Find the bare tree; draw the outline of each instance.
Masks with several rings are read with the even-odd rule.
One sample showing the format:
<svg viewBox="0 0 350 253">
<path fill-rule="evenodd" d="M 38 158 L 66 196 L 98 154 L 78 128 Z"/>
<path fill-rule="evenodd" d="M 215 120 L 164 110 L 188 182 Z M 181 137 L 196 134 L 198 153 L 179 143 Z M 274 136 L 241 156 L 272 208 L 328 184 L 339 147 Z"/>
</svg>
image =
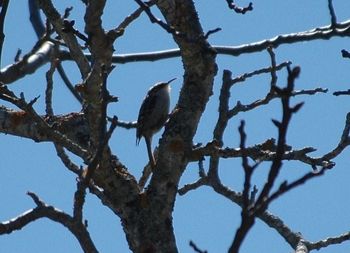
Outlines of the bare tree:
<svg viewBox="0 0 350 253">
<path fill-rule="evenodd" d="M 248 233 L 258 219 L 277 231 L 295 252 L 307 252 L 323 248 L 349 240 L 349 233 L 313 242 L 294 231 L 281 219 L 269 211 L 269 205 L 286 193 L 317 177 L 322 176 L 335 165 L 334 160 L 349 146 L 350 117 L 348 113 L 337 146 L 317 158 L 309 154 L 317 149 L 309 146 L 299 149 L 290 146 L 287 140 L 288 130 L 293 117 L 303 106 L 302 102 L 293 102 L 295 97 L 329 92 L 327 89 L 319 88 L 298 90 L 294 88 L 302 68 L 287 61 L 279 63 L 276 59 L 275 49 L 282 45 L 349 36 L 350 21 L 338 22 L 332 0 L 327 1 L 331 24 L 304 31 L 283 35 L 257 42 L 234 47 L 228 46 L 213 46 L 207 40 L 221 30 L 220 28 L 204 31 L 197 15 L 196 6 L 192 0 L 152 0 L 147 2 L 135 0 L 139 7 L 113 29 L 107 30 L 103 27 L 101 18 L 106 6 L 106 0 L 92 0 L 80 1 L 84 11 L 84 31 L 78 30 L 70 16 L 70 7 L 63 13 L 58 12 L 51 0 L 28 0 L 31 23 L 39 39 L 32 50 L 23 56 L 17 55 L 13 63 L 0 71 L 0 99 L 15 106 L 16 110 L 4 105 L 0 107 L 0 131 L 7 134 L 53 144 L 63 165 L 77 177 L 72 215 L 45 203 L 35 192 L 28 192 L 36 207 L 0 224 L 0 234 L 7 234 L 24 228 L 30 223 L 42 218 L 47 218 L 66 227 L 78 241 L 84 252 L 98 252 L 84 217 L 84 206 L 86 194 L 93 194 L 120 219 L 131 251 L 140 253 L 153 252 L 178 252 L 173 225 L 173 214 L 176 197 L 205 186 L 209 187 L 222 198 L 227 199 L 241 208 L 241 220 L 227 252 L 238 253 Z M 107 113 L 109 104 L 119 101 L 117 97 L 112 95 L 107 86 L 110 74 L 115 71 L 114 64 L 157 60 L 180 57 L 183 64 L 183 77 L 181 91 L 175 107 L 170 114 L 163 133 L 155 152 L 155 165 L 147 164 L 139 181 L 130 171 L 127 166 L 110 147 L 109 141 L 116 127 L 128 129 L 135 129 L 138 122 L 127 122 Z M 280 101 L 281 117 L 272 121 L 277 130 L 277 136 L 253 145 L 247 145 L 247 134 L 244 121 L 241 121 L 238 131 L 240 136 L 239 147 L 226 146 L 224 135 L 230 120 L 241 113 L 256 110 L 272 101 Z M 165 51 L 124 55 L 114 54 L 115 43 L 141 14 L 147 15 L 149 21 L 172 37 L 179 48 Z M 45 115 L 41 115 L 33 108 L 39 98 L 28 99 L 23 92 L 18 95 L 11 88 L 11 84 L 35 72 L 44 65 L 50 65 L 46 74 Z M 234 77 L 229 69 L 218 74 L 217 55 L 239 56 L 243 54 L 252 54 L 265 51 L 270 59 L 268 66 Z M 194 144 L 194 137 L 213 90 L 215 75 L 222 75 L 217 121 L 213 130 L 212 139 L 203 144 Z M 269 75 L 268 92 L 255 101 L 245 104 L 238 102 L 232 107 L 230 102 L 231 90 L 235 85 L 258 75 Z M 81 104 L 81 112 L 64 115 L 56 115 L 52 104 L 53 88 L 53 76 L 56 71 L 77 101 Z M 244 175 L 243 188 L 234 190 L 222 183 L 219 173 L 221 159 L 240 159 Z M 280 183 L 278 177 L 286 161 L 296 161 L 300 164 L 309 166 L 311 170 L 297 178 Z M 198 162 L 199 176 L 197 181 L 179 188 L 179 182 L 190 162 Z M 77 66 L 82 82 L 74 86 L 61 63 L 69 60 Z M 252 177 L 261 164 L 268 164 L 269 170 L 264 184 L 258 187 L 254 185 Z M 0 54 L 5 37 L 4 28 L 9 1 L 3 0 L 1 4 L 0 23 Z M 232 15 L 248 14 L 253 11 L 253 2 L 242 8 L 231 0 L 226 0 L 228 8 L 232 10 Z M 195 252 L 207 252 L 191 241 L 189 246 Z M 335 96 L 350 95 L 348 91 L 334 91 Z M 72 154 L 80 158 L 84 165 L 80 165 L 72 158 Z M 286 78 L 278 79 L 279 70 L 287 73 Z M 154 15 L 154 9 L 158 9 L 163 17 L 159 18 Z M 349 58 L 350 53 L 343 49 L 343 57 Z M 41 21 L 40 12 L 44 14 L 46 22 Z"/>
</svg>

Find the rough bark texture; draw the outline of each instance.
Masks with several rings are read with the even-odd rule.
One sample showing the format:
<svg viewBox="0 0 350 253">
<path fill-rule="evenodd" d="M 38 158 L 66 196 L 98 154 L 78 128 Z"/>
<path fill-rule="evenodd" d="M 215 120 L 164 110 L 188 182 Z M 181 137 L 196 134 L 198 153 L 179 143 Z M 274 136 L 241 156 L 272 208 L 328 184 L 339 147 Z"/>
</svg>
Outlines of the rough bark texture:
<svg viewBox="0 0 350 253">
<path fill-rule="evenodd" d="M 184 69 L 184 83 L 176 109 L 169 122 L 160 143 L 157 165 L 147 191 L 141 193 L 136 181 L 127 171 L 115 156 L 111 155 L 109 149 L 105 149 L 93 177 L 94 182 L 102 189 L 105 202 L 121 219 L 132 252 L 177 252 L 172 222 L 172 214 L 179 180 L 188 162 L 187 155 L 192 148 L 192 140 L 201 116 L 212 91 L 213 79 L 216 73 L 215 52 L 206 41 L 192 1 L 176 1 L 158 1 L 157 5 L 165 17 L 168 24 L 181 34 L 181 36 L 173 35 L 181 50 Z M 89 149 L 92 155 L 97 148 L 105 130 L 105 121 L 103 120 L 106 103 L 103 91 L 103 67 L 109 68 L 113 51 L 112 42 L 103 30 L 100 17 L 103 11 L 105 1 L 89 1 L 86 10 L 85 20 L 86 24 L 85 31 L 89 37 L 89 48 L 94 59 L 94 63 L 89 74 L 85 78 L 80 90 L 85 101 L 84 112 L 89 128 Z M 61 24 L 56 15 L 52 22 Z M 43 6 L 48 4 L 44 1 Z M 50 12 L 46 11 L 49 17 Z M 60 29 L 60 25 L 55 25 Z"/>
<path fill-rule="evenodd" d="M 41 39 L 29 54 L 0 71 L 0 99 L 19 107 L 19 112 L 0 105 L 0 132 L 31 139 L 37 142 L 53 142 L 58 155 L 66 166 L 78 176 L 72 216 L 46 204 L 33 193 L 28 193 L 38 206 L 13 219 L 0 224 L 0 234 L 13 232 L 40 218 L 46 217 L 67 227 L 79 242 L 84 252 L 97 252 L 84 221 L 83 208 L 87 187 L 120 218 L 130 249 L 136 253 L 178 253 L 173 224 L 173 214 L 177 193 L 183 194 L 204 185 L 211 187 L 217 193 L 242 207 L 242 224 L 231 247 L 231 252 L 237 252 L 243 240 L 257 217 L 273 228 L 298 252 L 306 252 L 350 239 L 349 233 L 314 243 L 303 240 L 301 234 L 294 232 L 277 217 L 265 210 L 270 202 L 289 190 L 324 172 L 335 165 L 332 160 L 350 145 L 350 113 L 348 113 L 343 133 L 337 146 L 322 157 L 313 158 L 306 155 L 316 150 L 309 146 L 300 150 L 287 149 L 286 133 L 291 115 L 299 110 L 302 104 L 289 107 L 289 97 L 327 91 L 322 89 L 294 91 L 294 79 L 289 79 L 287 89 L 279 89 L 276 85 L 276 71 L 289 66 L 289 62 L 277 65 L 272 48 L 284 44 L 349 35 L 350 21 L 337 24 L 331 0 L 328 1 L 332 20 L 331 25 L 307 31 L 279 36 L 259 42 L 235 47 L 216 46 L 216 52 L 206 40 L 216 29 L 204 34 L 198 18 L 193 0 L 156 0 L 146 1 L 136 0 L 140 7 L 116 29 L 105 31 L 101 20 L 107 0 L 92 0 L 80 1 L 85 4 L 84 34 L 74 29 L 74 21 L 64 20 L 63 15 L 56 10 L 51 0 L 30 0 L 34 12 L 41 9 L 50 23 L 47 37 L 43 36 L 43 24 L 38 35 Z M 135 178 L 110 150 L 108 142 L 114 128 L 107 129 L 107 106 L 113 100 L 106 87 L 108 75 L 113 68 L 112 62 L 125 62 L 137 60 L 152 60 L 181 55 L 184 71 L 183 82 L 178 102 L 171 115 L 159 144 L 156 164 L 147 188 L 140 187 Z M 82 82 L 71 90 L 82 104 L 82 112 L 65 115 L 53 115 L 52 102 L 52 87 L 47 86 L 46 107 L 47 116 L 39 116 L 33 108 L 37 98 L 27 102 L 22 93 L 18 96 L 9 89 L 9 84 L 35 71 L 45 63 L 52 61 L 50 70 L 55 71 L 56 58 L 62 60 L 74 60 L 80 72 Z M 214 78 L 217 72 L 216 59 L 217 52 L 233 56 L 267 50 L 271 57 L 271 66 L 233 79 L 230 71 L 224 71 L 223 82 L 220 97 L 219 116 L 212 140 L 205 146 L 193 148 L 193 138 L 207 103 L 212 93 Z M 284 111 L 283 122 L 273 121 L 280 130 L 280 137 L 276 145 L 273 139 L 251 147 L 244 147 L 245 135 L 242 122 L 240 149 L 222 148 L 224 132 L 231 118 L 239 113 L 249 111 L 269 102 L 275 98 L 281 98 Z M 115 40 L 122 35 L 126 26 L 142 14 L 148 15 L 153 26 L 160 25 L 177 44 L 179 49 L 149 55 L 144 54 L 113 57 Z M 239 101 L 231 110 L 229 106 L 230 90 L 235 83 L 260 73 L 271 73 L 271 90 L 264 98 L 243 106 Z M 221 183 L 218 172 L 220 159 L 242 157 L 242 165 L 245 170 L 245 183 L 242 193 L 232 190 Z M 313 167 L 323 167 L 319 172 L 311 172 L 291 183 L 283 182 L 276 193 L 270 194 L 283 160 L 298 160 Z M 247 162 L 248 157 L 260 162 L 273 161 L 267 182 L 255 202 L 248 205 L 251 185 L 252 167 Z M 200 164 L 200 177 L 198 181 L 178 189 L 180 178 L 190 161 L 200 161 L 205 156 L 210 157 L 208 174 Z M 84 161 L 84 171 L 71 161 L 65 150 L 72 152 Z M 155 6 L 162 12 L 165 23 L 152 16 L 150 6 Z M 234 11 L 243 13 L 251 8 L 251 4 L 246 8 L 238 8 L 231 0 L 225 0 Z M 0 16 L 0 34 L 3 29 L 4 9 L 2 4 Z M 130 127 L 135 127 L 136 123 L 129 123 Z M 0 51 L 3 49 L 0 37 Z M 118 124 L 113 121 L 111 127 Z M 59 51 L 64 43 L 64 50 Z M 348 95 L 349 91 L 342 92 Z"/>
<path fill-rule="evenodd" d="M 179 180 L 188 162 L 187 155 L 192 148 L 192 140 L 195 133 L 201 116 L 212 91 L 213 80 L 216 73 L 215 53 L 204 39 L 202 30 L 192 1 L 185 0 L 181 1 L 158 1 L 157 5 L 165 17 L 168 23 L 185 36 L 181 37 L 173 36 L 182 51 L 182 59 L 185 72 L 183 87 L 180 94 L 179 101 L 160 141 L 159 154 L 156 167 L 149 186 L 145 192 L 140 195 L 138 208 L 133 207 L 129 209 L 126 216 L 123 220 L 123 224 L 130 246 L 134 252 L 177 252 L 174 232 L 172 222 L 172 216 Z"/>
<path fill-rule="evenodd" d="M 217 70 L 215 62 L 215 52 L 206 41 L 192 1 L 185 0 L 176 2 L 170 1 L 159 1 L 157 4 L 169 24 L 183 35 L 174 37 L 181 50 L 184 69 L 184 83 L 176 109 L 166 127 L 165 132 L 160 142 L 159 153 L 156 167 L 149 186 L 145 192 L 141 192 L 134 177 L 126 171 L 116 157 L 109 155 L 109 151 L 105 152 L 100 164 L 93 177 L 94 182 L 103 189 L 104 195 L 107 199 L 106 204 L 121 218 L 123 227 L 131 250 L 138 253 L 155 252 L 177 252 L 174 232 L 172 222 L 172 216 L 179 180 L 188 162 L 187 155 L 192 148 L 192 140 L 195 133 L 201 116 L 212 91 L 213 80 Z M 89 90 L 88 97 L 93 99 L 88 101 L 89 108 L 84 112 L 92 118 L 87 117 L 90 127 L 94 124 L 97 115 L 88 110 L 95 110 L 97 106 L 92 106 L 99 98 L 91 96 Z M 99 41 L 106 39 L 101 32 L 95 25 L 87 25 L 86 31 L 93 37 L 100 36 Z M 90 80 L 93 73 L 88 77 L 87 85 L 88 89 L 93 89 L 101 80 Z M 92 42 L 92 51 L 101 57 L 98 50 L 102 44 Z M 98 131 L 90 128 L 90 132 L 95 132 L 96 136 L 91 138 L 98 140 Z M 91 17 L 85 21 L 91 24 Z M 97 28 L 98 32 L 91 32 Z M 91 92 L 96 96 L 97 92 Z"/>
<path fill-rule="evenodd" d="M 10 134 L 16 136 L 28 138 L 33 140 L 37 142 L 46 142 L 51 141 L 50 137 L 48 136 L 46 132 L 41 131 L 37 124 L 35 123 L 28 113 L 21 111 L 16 111 L 8 109 L 0 105 L 0 121 L 2 122 L 0 125 L 0 131 L 3 133 Z M 89 135 L 89 131 L 86 122 L 82 113 L 72 113 L 67 115 L 63 115 L 45 118 L 46 122 L 51 124 L 53 127 L 55 129 L 66 136 L 71 140 L 80 145 L 81 147 L 86 148 L 88 145 Z"/>
</svg>

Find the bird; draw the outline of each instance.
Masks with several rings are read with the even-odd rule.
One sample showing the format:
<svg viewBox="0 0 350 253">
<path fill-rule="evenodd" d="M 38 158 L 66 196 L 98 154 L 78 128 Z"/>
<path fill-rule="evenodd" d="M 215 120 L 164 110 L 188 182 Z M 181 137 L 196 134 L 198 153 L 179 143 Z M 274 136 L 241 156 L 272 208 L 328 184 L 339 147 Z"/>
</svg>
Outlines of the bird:
<svg viewBox="0 0 350 253">
<path fill-rule="evenodd" d="M 144 137 L 151 166 L 153 169 L 155 166 L 155 161 L 152 150 L 152 139 L 153 135 L 159 131 L 163 127 L 166 122 L 168 118 L 170 106 L 170 83 L 176 79 L 175 77 L 167 82 L 161 82 L 157 83 L 150 88 L 147 93 L 141 105 L 138 116 L 136 131 L 136 145 L 138 145 L 142 137 Z"/>
</svg>

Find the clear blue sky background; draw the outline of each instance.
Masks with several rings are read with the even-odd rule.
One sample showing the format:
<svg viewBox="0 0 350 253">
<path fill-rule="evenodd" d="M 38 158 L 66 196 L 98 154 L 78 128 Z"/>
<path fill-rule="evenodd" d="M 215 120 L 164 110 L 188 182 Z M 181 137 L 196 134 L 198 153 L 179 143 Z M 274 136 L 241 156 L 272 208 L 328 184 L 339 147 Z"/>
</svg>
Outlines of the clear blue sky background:
<svg viewBox="0 0 350 253">
<path fill-rule="evenodd" d="M 316 41 L 282 46 L 275 50 L 278 63 L 288 60 L 301 67 L 302 73 L 296 84 L 298 89 L 309 89 L 317 87 L 329 88 L 329 93 L 295 98 L 293 102 L 306 101 L 305 105 L 292 121 L 287 142 L 297 148 L 312 146 L 318 149 L 313 155 L 321 155 L 333 148 L 339 140 L 350 104 L 348 97 L 335 97 L 330 94 L 337 90 L 348 90 L 350 82 L 350 61 L 341 58 L 340 49 L 350 49 L 348 38 L 334 38 L 329 41 Z M 74 175 L 65 169 L 55 154 L 53 145 L 0 134 L 0 141 L 0 220 L 5 221 L 22 213 L 36 205 L 24 194 L 29 190 L 38 194 L 45 202 L 71 214 L 76 179 Z M 307 30 L 331 23 L 326 0 L 313 1 L 277 0 L 254 1 L 254 11 L 244 15 L 235 14 L 227 8 L 224 0 L 202 0 L 195 3 L 205 32 L 220 26 L 224 30 L 209 37 L 211 44 L 235 46 L 271 38 L 277 35 Z M 349 151 L 345 151 L 336 161 L 338 165 L 323 177 L 316 179 L 273 202 L 269 210 L 284 220 L 290 228 L 303 234 L 307 240 L 315 241 L 349 231 L 350 224 L 349 181 Z M 198 190 L 177 198 L 174 214 L 174 223 L 179 252 L 194 252 L 187 244 L 192 239 L 199 247 L 211 253 L 226 252 L 231 243 L 240 220 L 240 208 L 204 186 Z M 108 86 L 112 94 L 119 97 L 121 101 L 109 107 L 109 114 L 128 121 L 136 120 L 140 104 L 149 87 L 156 82 L 178 77 L 172 88 L 172 106 L 176 104 L 181 85 L 183 72 L 180 58 L 152 62 L 118 65 L 108 80 Z M 0 237 L 0 252 L 13 253 L 42 252 L 81 252 L 80 246 L 73 236 L 63 227 L 46 219 L 42 219 L 29 225 L 21 231 Z M 223 69 L 230 69 L 235 76 L 270 65 L 270 60 L 267 51 L 238 57 L 217 56 L 219 70 L 215 80 L 214 91 L 195 137 L 194 141 L 205 143 L 211 140 L 213 127 L 217 118 L 218 97 Z M 85 208 L 85 217 L 89 222 L 89 230 L 100 252 L 129 252 L 119 219 L 94 196 L 88 195 Z M 37 40 L 29 21 L 27 0 L 11 1 L 6 19 L 6 35 L 1 68 L 11 63 L 19 47 L 26 54 Z M 131 53 L 163 50 L 176 47 L 170 35 L 143 16 L 133 23 L 115 45 L 117 53 Z M 237 130 L 240 120 L 245 119 L 249 145 L 262 142 L 268 138 L 276 136 L 276 130 L 271 122 L 271 118 L 281 119 L 280 102 L 276 100 L 269 105 L 248 113 L 240 114 L 231 121 L 225 136 L 225 145 L 237 147 L 239 138 Z M 111 141 L 112 150 L 138 179 L 147 158 L 145 144 L 135 147 L 135 130 L 116 129 Z M 258 220 L 242 247 L 242 253 L 262 252 L 279 253 L 292 251 L 288 244 L 274 231 Z M 41 96 L 35 108 L 44 114 L 45 71 L 49 68 L 47 64 L 33 75 L 18 81 L 9 87 L 18 93 L 23 91 L 27 99 Z M 248 103 L 264 96 L 269 87 L 269 75 L 254 78 L 232 88 L 231 106 L 239 100 L 243 103 Z M 81 110 L 80 106 L 56 74 L 54 88 L 54 109 L 57 115 Z M 138 6 L 132 1 L 109 1 L 103 19 L 106 30 L 115 27 Z M 242 170 L 239 160 L 221 160 L 220 173 L 223 182 L 236 191 L 242 190 Z M 291 181 L 307 173 L 311 168 L 296 162 L 286 163 L 280 177 L 280 182 L 286 179 Z M 82 29 L 83 5 L 78 1 L 53 1 L 62 14 L 65 7 L 75 4 L 70 18 L 76 20 L 77 28 Z M 349 19 L 350 0 L 333 0 L 339 22 Z M 181 185 L 195 181 L 198 176 L 197 164 L 190 164 L 181 181 Z M 252 179 L 258 188 L 264 183 L 269 164 L 262 164 Z M 73 83 L 81 82 L 76 66 L 68 62 L 64 64 Z M 321 251 L 325 253 L 346 252 L 350 251 L 350 242 L 338 246 L 332 246 Z M 284 70 L 279 74 L 278 85 L 285 85 L 286 74 Z M 1 101 L 0 104 L 13 107 Z M 239 4 L 248 4 L 245 0 Z"/>
</svg>

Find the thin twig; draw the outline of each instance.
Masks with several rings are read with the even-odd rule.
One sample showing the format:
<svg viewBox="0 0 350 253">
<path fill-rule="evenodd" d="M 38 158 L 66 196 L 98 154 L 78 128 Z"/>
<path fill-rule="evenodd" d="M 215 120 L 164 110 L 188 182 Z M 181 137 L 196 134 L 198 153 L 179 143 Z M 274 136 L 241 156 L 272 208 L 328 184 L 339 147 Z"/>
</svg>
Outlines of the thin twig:
<svg viewBox="0 0 350 253">
<path fill-rule="evenodd" d="M 319 250 L 319 249 L 328 247 L 330 245 L 340 244 L 346 241 L 349 241 L 350 239 L 350 232 L 348 232 L 341 235 L 335 237 L 331 237 L 315 242 L 305 242 L 305 244 L 310 251 L 313 250 Z"/>
<path fill-rule="evenodd" d="M 221 28 L 217 28 L 215 29 L 209 30 L 204 36 L 205 39 L 208 39 L 209 37 L 209 36 L 222 30 Z"/>
<path fill-rule="evenodd" d="M 231 118 L 242 112 L 246 112 L 254 109 L 258 107 L 263 105 L 267 105 L 269 102 L 279 97 L 276 93 L 272 92 L 274 93 L 269 92 L 264 98 L 260 99 L 257 100 L 249 104 L 245 105 L 241 104 L 240 100 L 237 103 L 233 108 L 229 110 L 228 115 Z M 317 93 L 327 93 L 329 89 L 318 88 L 314 88 L 316 89 L 306 90 L 300 90 L 292 91 L 291 96 L 309 95 L 313 95 Z"/>
<path fill-rule="evenodd" d="M 73 85 L 66 74 L 64 69 L 61 63 L 58 63 L 57 66 L 57 70 L 63 81 L 66 86 L 73 95 L 78 101 L 81 105 L 83 103 L 83 99 L 82 98 Z"/>
<path fill-rule="evenodd" d="M 81 176 L 82 170 L 75 164 L 74 164 L 66 153 L 63 147 L 57 144 L 55 144 L 56 153 L 59 158 L 60 158 L 62 162 L 65 166 L 68 169 L 74 173 L 79 176 Z"/>
<path fill-rule="evenodd" d="M 176 31 L 172 26 L 170 26 L 161 20 L 155 17 L 152 13 L 150 9 L 150 6 L 142 1 L 143 0 L 135 0 L 135 1 L 143 10 L 147 15 L 152 23 L 156 23 L 166 31 L 171 34 L 176 35 L 180 35 L 180 32 Z"/>
<path fill-rule="evenodd" d="M 349 89 L 345 91 L 339 91 L 333 92 L 333 95 L 336 96 L 346 95 L 350 95 L 350 89 Z"/>
<path fill-rule="evenodd" d="M 229 119 L 227 114 L 229 109 L 229 99 L 231 94 L 230 89 L 232 85 L 232 72 L 228 70 L 224 70 L 222 78 L 222 85 L 220 91 L 219 102 L 219 106 L 218 110 L 219 114 L 213 133 L 213 140 L 215 140 L 219 143 L 219 147 L 223 145 L 223 135 L 228 123 Z M 218 169 L 219 163 L 219 157 L 214 155 L 210 157 L 208 174 L 209 178 L 211 178 L 216 181 L 219 181 Z"/>
<path fill-rule="evenodd" d="M 271 60 L 271 87 L 276 86 L 277 82 L 277 78 L 276 69 L 277 71 L 276 61 L 275 52 L 274 54 L 273 49 L 272 47 L 268 47 L 267 50 L 270 56 Z"/>
<path fill-rule="evenodd" d="M 89 41 L 88 37 L 83 34 L 78 30 L 74 28 L 75 21 L 73 20 L 64 19 L 63 22 L 63 26 L 62 31 L 66 33 L 71 33 L 75 35 L 77 37 L 83 41 L 87 44 L 89 43 Z"/>
<path fill-rule="evenodd" d="M 199 178 L 196 182 L 189 184 L 184 185 L 183 187 L 178 190 L 179 195 L 184 195 L 190 191 L 194 190 L 200 187 L 208 184 L 208 178 L 206 177 L 201 177 L 203 178 Z"/>
<path fill-rule="evenodd" d="M 73 9 L 73 6 L 72 6 L 65 8 L 65 9 L 64 13 L 62 17 L 63 19 L 67 19 L 70 15 Z"/>
<path fill-rule="evenodd" d="M 242 166 L 244 170 L 244 185 L 242 195 L 242 203 L 241 208 L 242 206 L 241 217 L 241 223 L 236 232 L 235 236 L 228 252 L 231 253 L 238 253 L 240 247 L 245 239 L 246 235 L 253 225 L 255 221 L 254 213 L 251 212 L 251 202 L 249 196 L 250 191 L 251 187 L 251 180 L 254 170 L 255 166 L 253 167 L 248 164 L 248 158 L 244 151 L 245 150 L 246 134 L 244 130 L 244 125 L 246 124 L 242 120 L 239 127 L 240 141 L 240 149 L 243 150 L 242 159 Z"/>
<path fill-rule="evenodd" d="M 140 7 L 128 16 L 119 24 L 117 28 L 113 29 L 108 31 L 107 34 L 112 40 L 114 40 L 123 35 L 125 31 L 126 28 L 134 21 L 139 17 L 144 10 L 142 7 Z M 153 6 L 155 1 L 153 0 L 154 1 L 150 1 L 146 4 L 150 7 Z"/>
<path fill-rule="evenodd" d="M 235 4 L 233 0 L 226 0 L 227 3 L 229 8 L 233 10 L 237 13 L 241 14 L 245 14 L 248 11 L 252 11 L 253 9 L 253 5 L 251 1 L 247 7 L 240 7 Z"/>
<path fill-rule="evenodd" d="M 195 252 L 200 253 L 208 253 L 208 251 L 204 250 L 204 251 L 199 249 L 193 241 L 191 240 L 189 243 L 190 246 Z"/>
<path fill-rule="evenodd" d="M 346 116 L 346 119 L 344 128 L 339 142 L 337 146 L 332 150 L 323 156 L 322 155 L 321 159 L 328 160 L 334 159 L 336 157 L 348 146 L 350 145 L 350 136 L 349 138 L 350 130 L 350 114 L 349 112 Z"/>
<path fill-rule="evenodd" d="M 304 184 L 311 179 L 316 177 L 324 175 L 324 174 L 327 169 L 327 168 L 323 167 L 320 171 L 315 172 L 311 172 L 307 173 L 303 176 L 298 179 L 294 180 L 293 182 L 289 183 L 286 181 L 283 182 L 280 186 L 278 190 L 270 195 L 270 196 L 266 201 L 266 203 L 267 205 L 282 195 L 291 190 L 303 184 Z"/>
<path fill-rule="evenodd" d="M 251 179 L 254 170 L 252 166 L 249 165 L 248 161 L 248 157 L 245 151 L 246 135 L 245 131 L 244 130 L 245 122 L 241 121 L 239 128 L 240 140 L 240 148 L 242 151 L 242 166 L 244 170 L 244 183 L 242 195 L 243 199 L 242 212 L 243 212 L 247 213 L 244 215 L 247 215 L 249 211 L 250 200 L 249 195 L 251 187 Z"/>
<path fill-rule="evenodd" d="M 266 182 L 257 200 L 254 208 L 256 213 L 260 213 L 266 210 L 268 204 L 266 201 L 282 167 L 283 154 L 285 153 L 286 139 L 287 132 L 290 121 L 293 114 L 301 107 L 302 103 L 296 105 L 292 107 L 290 105 L 290 99 L 294 86 L 295 79 L 299 76 L 300 71 L 300 67 L 296 67 L 291 70 L 288 67 L 288 79 L 287 86 L 282 89 L 276 87 L 274 88 L 276 92 L 281 98 L 283 113 L 281 122 L 274 120 L 272 121 L 276 126 L 278 130 L 278 139 L 277 143 L 276 156 L 271 165 Z"/>
<path fill-rule="evenodd" d="M 196 182 L 189 184 L 184 185 L 183 187 L 178 190 L 179 195 L 183 195 L 190 191 L 194 190 L 204 185 L 208 185 L 209 183 L 209 178 L 204 168 L 204 156 L 203 156 L 198 160 L 199 174 L 199 178 Z"/>
<path fill-rule="evenodd" d="M 333 0 L 328 0 L 328 7 L 331 18 L 331 27 L 335 28 L 337 25 L 337 19 L 334 9 L 333 4 Z"/>
<path fill-rule="evenodd" d="M 50 65 L 50 69 L 46 72 L 46 78 L 47 84 L 45 94 L 46 116 L 53 116 L 54 114 L 53 108 L 52 105 L 52 99 L 53 81 L 53 75 L 56 68 L 56 64 L 54 59 L 53 59 Z"/>
<path fill-rule="evenodd" d="M 291 63 L 290 61 L 286 61 L 274 67 L 267 67 L 263 68 L 250 72 L 244 73 L 244 74 L 239 76 L 232 79 L 232 84 L 234 84 L 240 82 L 244 82 L 245 80 L 254 76 L 266 73 L 271 73 L 271 76 L 273 71 L 278 71 L 282 69 L 291 65 Z"/>
</svg>

